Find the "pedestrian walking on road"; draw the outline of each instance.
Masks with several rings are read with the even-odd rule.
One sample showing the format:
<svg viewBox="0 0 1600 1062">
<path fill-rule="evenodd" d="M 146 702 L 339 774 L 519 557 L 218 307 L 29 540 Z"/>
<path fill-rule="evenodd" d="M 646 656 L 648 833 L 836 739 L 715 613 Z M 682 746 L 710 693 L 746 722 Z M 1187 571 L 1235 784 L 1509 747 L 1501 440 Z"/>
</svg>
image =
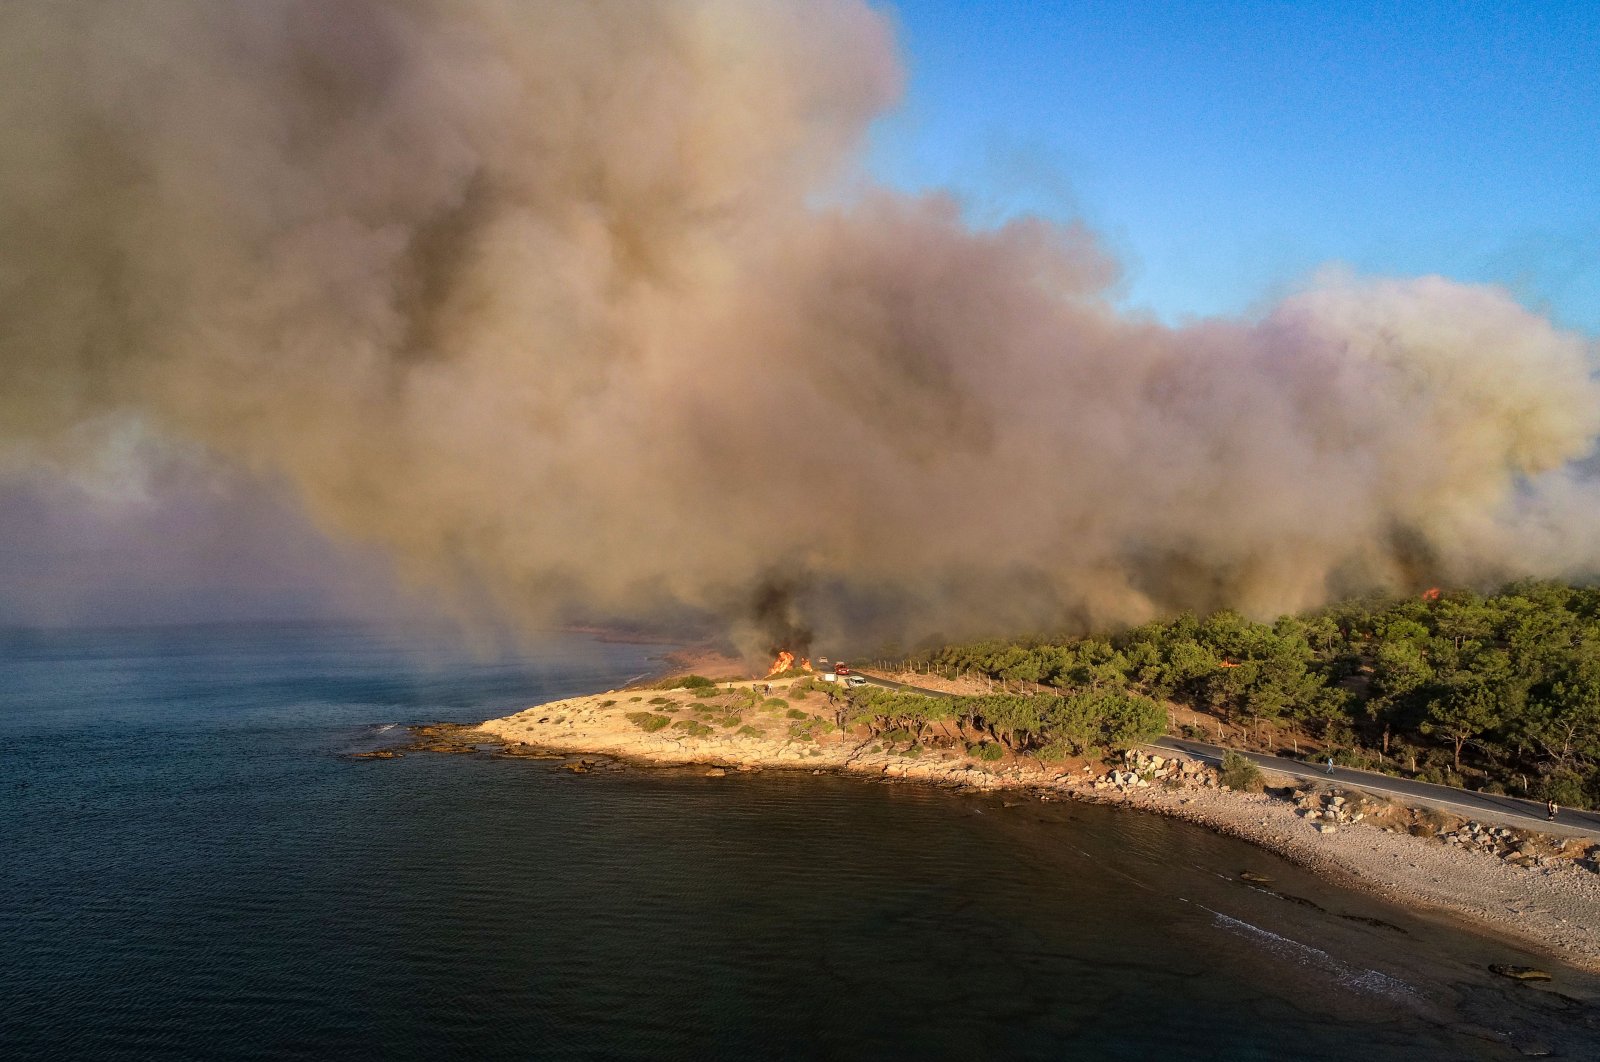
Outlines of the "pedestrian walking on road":
<svg viewBox="0 0 1600 1062">
<path fill-rule="evenodd" d="M 1334 761 L 1332 757 L 1327 758 L 1327 769 L 1326 773 L 1330 775 L 1334 774 Z"/>
<path fill-rule="evenodd" d="M 1556 818 L 1559 810 L 1559 805 L 1551 799 L 1547 801 L 1547 819 L 1553 822 Z"/>
</svg>

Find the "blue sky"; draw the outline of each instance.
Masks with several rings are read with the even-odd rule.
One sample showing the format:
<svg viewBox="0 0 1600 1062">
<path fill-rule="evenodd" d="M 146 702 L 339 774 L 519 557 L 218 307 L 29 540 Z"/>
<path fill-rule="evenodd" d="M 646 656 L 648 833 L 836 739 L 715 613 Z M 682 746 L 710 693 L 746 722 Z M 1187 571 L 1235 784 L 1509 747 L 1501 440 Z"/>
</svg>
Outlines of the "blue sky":
<svg viewBox="0 0 1600 1062">
<path fill-rule="evenodd" d="M 1363 273 L 1442 276 L 1504 284 L 1526 304 L 1569 326 L 1600 336 L 1600 3 L 1063 3 L 976 4 L 954 0 L 898 0 L 888 7 L 897 23 L 908 80 L 903 107 L 874 128 L 869 166 L 880 179 L 907 190 L 947 187 L 961 195 L 974 222 L 987 225 L 1023 211 L 1088 220 L 1126 265 L 1123 301 L 1169 318 L 1248 311 L 1299 285 L 1322 264 L 1341 261 Z"/>
</svg>

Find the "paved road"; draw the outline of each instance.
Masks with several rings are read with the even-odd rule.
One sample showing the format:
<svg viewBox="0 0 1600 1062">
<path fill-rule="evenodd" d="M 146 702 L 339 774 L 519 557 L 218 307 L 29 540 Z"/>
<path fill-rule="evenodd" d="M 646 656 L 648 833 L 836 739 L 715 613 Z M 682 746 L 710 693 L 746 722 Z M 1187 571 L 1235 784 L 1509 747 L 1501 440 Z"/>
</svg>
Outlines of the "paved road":
<svg viewBox="0 0 1600 1062">
<path fill-rule="evenodd" d="M 1600 813 L 1562 809 L 1554 822 L 1548 821 L 1545 803 L 1392 777 L 1376 772 L 1336 766 L 1331 774 L 1324 765 L 1248 752 L 1243 754 L 1262 768 L 1302 778 L 1359 787 L 1368 791 L 1396 796 L 1409 803 L 1451 810 L 1484 821 L 1567 834 L 1600 835 Z M 1174 737 L 1162 737 L 1152 743 L 1152 747 L 1183 753 L 1212 762 L 1219 762 L 1226 749 L 1212 744 Z"/>
<path fill-rule="evenodd" d="M 1403 779 L 1369 771 L 1336 766 L 1330 775 L 1325 765 L 1247 752 L 1246 756 L 1262 768 L 1297 777 L 1357 787 L 1402 798 L 1405 802 L 1454 811 L 1484 821 L 1563 834 L 1600 835 L 1600 813 L 1562 809 L 1554 822 L 1548 821 L 1544 803 Z M 1210 762 L 1220 762 L 1226 748 L 1183 738 L 1161 737 L 1150 747 L 1179 752 Z M 953 696 L 942 691 L 932 690 L 871 675 L 863 675 L 870 683 L 882 687 L 934 696 Z"/>
</svg>

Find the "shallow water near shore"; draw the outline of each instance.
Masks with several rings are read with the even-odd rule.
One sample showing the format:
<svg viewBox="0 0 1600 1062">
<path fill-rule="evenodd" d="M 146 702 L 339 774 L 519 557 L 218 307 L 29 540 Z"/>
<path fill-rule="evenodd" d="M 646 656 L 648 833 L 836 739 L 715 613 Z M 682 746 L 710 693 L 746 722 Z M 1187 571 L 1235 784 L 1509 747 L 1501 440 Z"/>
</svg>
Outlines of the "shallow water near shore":
<svg viewBox="0 0 1600 1062">
<path fill-rule="evenodd" d="M 1114 809 L 771 771 L 710 779 L 688 769 L 569 774 L 550 761 L 413 754 L 396 761 L 351 761 L 341 755 L 395 741 L 406 722 L 482 720 L 539 701 L 606 688 L 653 669 L 661 648 L 553 634 L 523 656 L 487 663 L 350 628 L 257 626 L 0 635 L 0 957 L 0 1039 L 6 1058 L 354 1058 L 969 1057 L 1494 1059 L 1542 1048 L 1570 1058 L 1594 1057 L 1600 1038 L 1596 980 L 1523 951 L 1330 885 L 1263 851 L 1184 823 Z M 1537 965 L 1557 974 L 1551 986 L 1517 984 L 1486 973 L 1491 961 Z"/>
</svg>

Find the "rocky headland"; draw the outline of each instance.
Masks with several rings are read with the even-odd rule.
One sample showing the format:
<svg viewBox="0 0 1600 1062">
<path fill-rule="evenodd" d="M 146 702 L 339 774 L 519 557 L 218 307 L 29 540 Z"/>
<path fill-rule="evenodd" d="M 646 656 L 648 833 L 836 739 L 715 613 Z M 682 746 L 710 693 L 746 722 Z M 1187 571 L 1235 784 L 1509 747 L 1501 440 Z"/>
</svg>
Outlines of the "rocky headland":
<svg viewBox="0 0 1600 1062">
<path fill-rule="evenodd" d="M 1070 799 L 1117 805 L 1180 818 L 1259 845 L 1355 888 L 1466 920 L 1479 930 L 1543 950 L 1572 965 L 1600 973 L 1600 846 L 1589 839 L 1551 836 L 1402 805 L 1350 786 L 1330 787 L 1267 774 L 1262 792 L 1239 791 L 1222 784 L 1216 768 L 1180 755 L 1135 750 L 1109 760 L 1043 764 L 1029 758 L 981 761 L 962 749 L 895 740 L 860 728 L 840 730 L 840 717 L 826 693 L 804 683 L 741 680 L 698 689 L 626 689 L 550 702 L 473 727 L 417 727 L 415 749 L 449 751 L 488 747 L 508 756 L 562 758 L 564 768 L 580 773 L 629 763 L 693 767 L 712 777 L 769 769 L 844 772 L 887 784 L 926 784 L 967 791 L 1012 791 L 1021 799 Z"/>
</svg>

